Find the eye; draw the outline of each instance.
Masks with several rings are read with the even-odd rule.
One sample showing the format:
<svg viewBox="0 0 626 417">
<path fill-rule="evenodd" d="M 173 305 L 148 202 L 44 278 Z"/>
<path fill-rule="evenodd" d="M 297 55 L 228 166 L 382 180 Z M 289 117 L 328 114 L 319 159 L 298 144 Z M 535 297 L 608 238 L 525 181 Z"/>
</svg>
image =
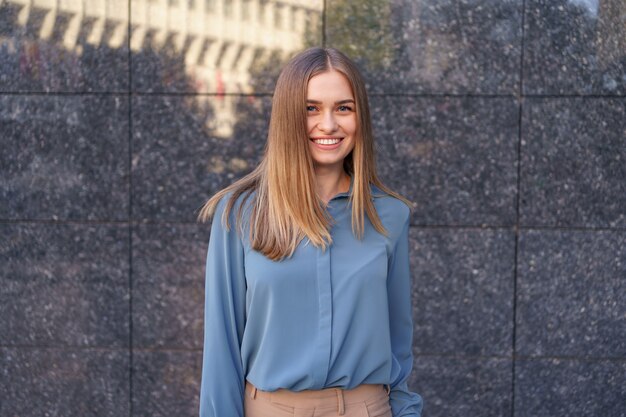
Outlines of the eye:
<svg viewBox="0 0 626 417">
<path fill-rule="evenodd" d="M 352 107 L 345 105 L 342 105 L 338 106 L 337 110 L 341 112 L 351 112 L 353 110 Z"/>
<path fill-rule="evenodd" d="M 313 112 L 317 111 L 317 107 L 312 105 L 308 105 L 306 109 L 307 109 L 307 112 Z"/>
</svg>

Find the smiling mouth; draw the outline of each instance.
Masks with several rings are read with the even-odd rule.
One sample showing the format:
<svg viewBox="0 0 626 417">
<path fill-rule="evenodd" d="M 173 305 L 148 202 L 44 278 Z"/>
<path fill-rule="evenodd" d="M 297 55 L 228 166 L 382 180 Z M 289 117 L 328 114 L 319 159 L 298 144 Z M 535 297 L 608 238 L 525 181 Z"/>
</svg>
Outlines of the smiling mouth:
<svg viewBox="0 0 626 417">
<path fill-rule="evenodd" d="M 334 138 L 310 138 L 310 140 L 317 144 L 324 145 L 333 145 L 338 143 L 345 138 L 332 137 Z"/>
</svg>

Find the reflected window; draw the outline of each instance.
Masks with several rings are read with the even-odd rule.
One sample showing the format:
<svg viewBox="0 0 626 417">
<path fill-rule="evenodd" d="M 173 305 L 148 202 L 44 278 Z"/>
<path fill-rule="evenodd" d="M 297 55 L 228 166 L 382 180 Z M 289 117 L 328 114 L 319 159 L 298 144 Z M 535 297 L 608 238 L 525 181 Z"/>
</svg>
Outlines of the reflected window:
<svg viewBox="0 0 626 417">
<path fill-rule="evenodd" d="M 233 15 L 233 11 L 234 7 L 233 6 L 233 0 L 225 0 L 224 3 L 224 15 L 227 17 L 232 17 Z"/>
<path fill-rule="evenodd" d="M 252 1 L 250 0 L 244 0 L 242 4 L 242 20 L 246 21 L 251 20 L 251 13 Z"/>
<path fill-rule="evenodd" d="M 288 26 L 288 30 L 295 30 L 295 28 L 296 8 L 292 7 L 290 7 L 286 10 L 288 10 L 288 23 L 287 21 Z"/>
<path fill-rule="evenodd" d="M 196 7 L 196 1 L 194 0 L 188 0 L 188 7 L 190 10 L 194 10 Z"/>
<path fill-rule="evenodd" d="M 168 3 L 170 7 L 175 7 L 179 5 L 179 0 L 169 0 Z"/>
<path fill-rule="evenodd" d="M 268 11 L 267 0 L 261 0 L 259 6 L 259 19 L 262 24 L 266 24 L 268 21 L 267 15 Z"/>
<path fill-rule="evenodd" d="M 283 27 L 283 11 L 284 9 L 282 5 L 276 4 L 274 11 L 274 23 L 275 27 L 279 29 Z"/>
<path fill-rule="evenodd" d="M 216 1 L 218 0 L 205 0 L 205 10 L 208 12 L 214 12 L 216 8 Z"/>
</svg>

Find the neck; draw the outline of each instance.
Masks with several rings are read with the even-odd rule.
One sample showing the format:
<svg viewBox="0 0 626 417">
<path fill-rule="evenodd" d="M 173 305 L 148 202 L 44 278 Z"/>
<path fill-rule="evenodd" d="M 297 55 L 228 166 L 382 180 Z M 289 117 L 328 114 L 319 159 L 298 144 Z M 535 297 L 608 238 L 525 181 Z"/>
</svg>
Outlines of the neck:
<svg viewBox="0 0 626 417">
<path fill-rule="evenodd" d="M 326 205 L 331 198 L 340 193 L 347 192 L 350 186 L 350 176 L 341 168 L 338 170 L 330 170 L 316 169 L 315 173 L 316 175 L 317 194 Z"/>
</svg>

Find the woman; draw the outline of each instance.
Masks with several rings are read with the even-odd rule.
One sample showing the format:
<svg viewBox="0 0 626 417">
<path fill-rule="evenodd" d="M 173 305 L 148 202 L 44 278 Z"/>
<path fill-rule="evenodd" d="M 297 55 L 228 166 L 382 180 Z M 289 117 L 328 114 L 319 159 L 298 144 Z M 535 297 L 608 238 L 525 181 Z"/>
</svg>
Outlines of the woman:
<svg viewBox="0 0 626 417">
<path fill-rule="evenodd" d="M 274 93 L 268 138 L 264 158 L 253 172 L 213 196 L 202 209 L 201 220 L 213 217 L 206 269 L 205 333 L 200 408 L 200 417 L 261 416 L 420 416 L 422 405 L 420 396 L 409 391 L 406 383 L 412 368 L 412 326 L 408 248 L 409 202 L 383 185 L 376 174 L 369 108 L 364 83 L 355 65 L 343 54 L 331 48 L 311 48 L 294 57 L 281 72 Z"/>
</svg>

